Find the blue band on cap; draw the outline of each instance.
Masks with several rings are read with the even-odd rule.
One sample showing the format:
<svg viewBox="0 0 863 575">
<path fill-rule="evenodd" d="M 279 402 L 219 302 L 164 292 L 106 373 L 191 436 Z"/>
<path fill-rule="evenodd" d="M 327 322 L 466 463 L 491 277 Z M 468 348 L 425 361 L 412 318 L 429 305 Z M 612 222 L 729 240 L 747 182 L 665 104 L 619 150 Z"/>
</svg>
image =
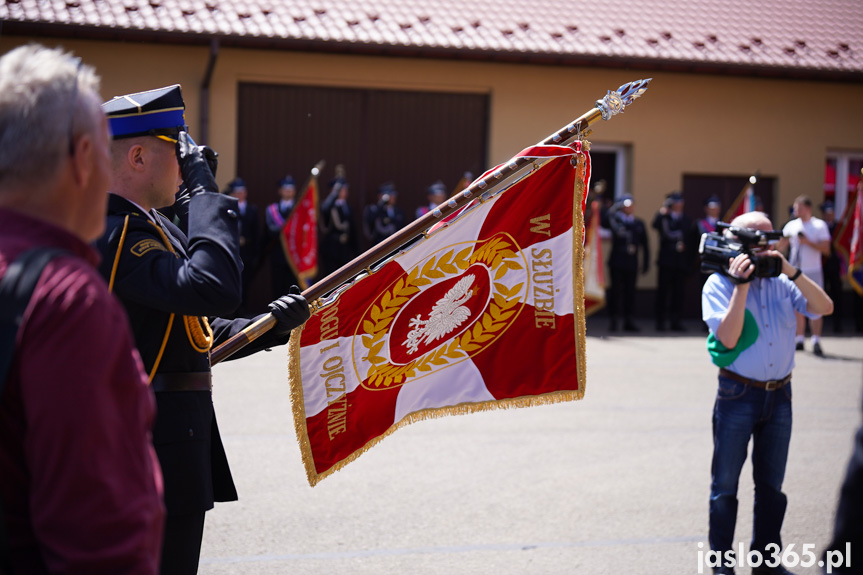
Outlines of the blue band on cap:
<svg viewBox="0 0 863 575">
<path fill-rule="evenodd" d="M 181 109 L 177 109 L 119 117 L 108 117 L 113 137 L 119 137 L 132 134 L 143 134 L 155 130 L 167 130 L 172 129 L 181 130 L 185 128 L 184 111 Z"/>
</svg>

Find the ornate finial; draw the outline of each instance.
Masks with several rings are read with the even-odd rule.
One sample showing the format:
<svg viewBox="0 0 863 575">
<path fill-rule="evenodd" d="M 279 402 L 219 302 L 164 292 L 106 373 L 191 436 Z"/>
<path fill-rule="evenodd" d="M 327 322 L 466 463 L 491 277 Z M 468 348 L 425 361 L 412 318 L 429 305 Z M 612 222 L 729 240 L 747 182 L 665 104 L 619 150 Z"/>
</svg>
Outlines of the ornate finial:
<svg viewBox="0 0 863 575">
<path fill-rule="evenodd" d="M 325 160 L 321 159 L 318 163 L 315 164 L 311 171 L 312 176 L 318 176 L 321 172 L 326 164 Z"/>
<path fill-rule="evenodd" d="M 641 96 L 646 90 L 652 78 L 629 82 L 623 85 L 615 92 L 609 91 L 605 97 L 596 102 L 596 106 L 600 111 L 603 120 L 609 120 L 612 116 L 623 112 L 626 106 L 630 105 L 633 100 Z"/>
</svg>

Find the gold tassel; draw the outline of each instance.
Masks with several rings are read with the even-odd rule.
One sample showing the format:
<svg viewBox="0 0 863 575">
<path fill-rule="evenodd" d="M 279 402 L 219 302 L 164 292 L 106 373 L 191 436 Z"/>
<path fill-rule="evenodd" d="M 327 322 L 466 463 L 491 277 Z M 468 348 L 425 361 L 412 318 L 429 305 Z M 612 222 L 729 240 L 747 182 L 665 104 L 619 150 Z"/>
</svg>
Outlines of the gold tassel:
<svg viewBox="0 0 863 575">
<path fill-rule="evenodd" d="M 184 324 L 188 339 L 192 347 L 198 352 L 205 353 L 209 351 L 213 344 L 214 338 L 212 329 L 206 317 L 190 316 L 183 316 Z M 154 225 L 168 250 L 176 256 L 177 255 L 174 249 L 161 227 L 150 221 L 151 225 Z"/>
<path fill-rule="evenodd" d="M 190 316 L 183 316 L 184 324 L 189 341 L 192 346 L 196 351 L 204 353 L 208 352 L 212 346 L 214 338 L 212 329 L 206 317 Z"/>
</svg>

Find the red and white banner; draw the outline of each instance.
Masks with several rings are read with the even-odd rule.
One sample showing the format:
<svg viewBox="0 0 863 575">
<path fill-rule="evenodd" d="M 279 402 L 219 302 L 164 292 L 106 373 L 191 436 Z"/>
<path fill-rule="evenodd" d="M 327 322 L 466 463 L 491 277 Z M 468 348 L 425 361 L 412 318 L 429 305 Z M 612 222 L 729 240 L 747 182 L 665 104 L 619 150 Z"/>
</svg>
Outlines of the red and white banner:
<svg viewBox="0 0 863 575">
<path fill-rule="evenodd" d="M 583 209 L 590 172 L 589 155 L 558 146 L 558 154 L 569 154 L 549 161 L 501 193 L 470 208 L 343 292 L 334 303 L 316 311 L 290 344 L 290 379 L 296 428 L 310 484 L 314 484 L 351 461 L 401 426 L 423 419 L 503 407 L 517 407 L 581 399 L 585 390 L 585 327 L 583 263 Z"/>
<path fill-rule="evenodd" d="M 288 217 L 280 237 L 282 247 L 287 260 L 299 282 L 301 290 L 309 287 L 309 281 L 317 275 L 318 269 L 318 207 L 319 197 L 317 176 L 312 174 L 297 199 L 297 205 Z"/>
</svg>

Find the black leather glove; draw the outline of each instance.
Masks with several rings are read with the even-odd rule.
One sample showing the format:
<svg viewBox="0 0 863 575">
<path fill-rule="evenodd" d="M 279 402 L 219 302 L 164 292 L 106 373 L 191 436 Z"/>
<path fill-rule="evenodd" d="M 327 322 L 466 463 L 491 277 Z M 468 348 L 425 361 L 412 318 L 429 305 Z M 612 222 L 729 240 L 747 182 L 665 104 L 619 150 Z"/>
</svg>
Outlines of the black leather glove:
<svg viewBox="0 0 863 575">
<path fill-rule="evenodd" d="M 191 199 L 191 195 L 188 187 L 185 182 L 180 185 L 176 194 L 175 195 L 175 201 L 174 206 L 175 210 L 180 211 L 188 212 L 188 206 Z"/>
<path fill-rule="evenodd" d="M 215 180 L 215 174 L 218 162 L 217 153 L 207 146 L 198 146 L 187 132 L 181 131 L 178 136 L 176 151 L 182 177 L 190 198 L 202 192 L 220 193 Z"/>
<path fill-rule="evenodd" d="M 284 335 L 306 322 L 309 318 L 311 314 L 308 304 L 305 298 L 300 294 L 300 289 L 296 286 L 291 286 L 288 294 L 279 298 L 268 305 L 269 310 L 277 320 L 276 325 L 272 328 L 272 332 L 277 336 Z"/>
</svg>

